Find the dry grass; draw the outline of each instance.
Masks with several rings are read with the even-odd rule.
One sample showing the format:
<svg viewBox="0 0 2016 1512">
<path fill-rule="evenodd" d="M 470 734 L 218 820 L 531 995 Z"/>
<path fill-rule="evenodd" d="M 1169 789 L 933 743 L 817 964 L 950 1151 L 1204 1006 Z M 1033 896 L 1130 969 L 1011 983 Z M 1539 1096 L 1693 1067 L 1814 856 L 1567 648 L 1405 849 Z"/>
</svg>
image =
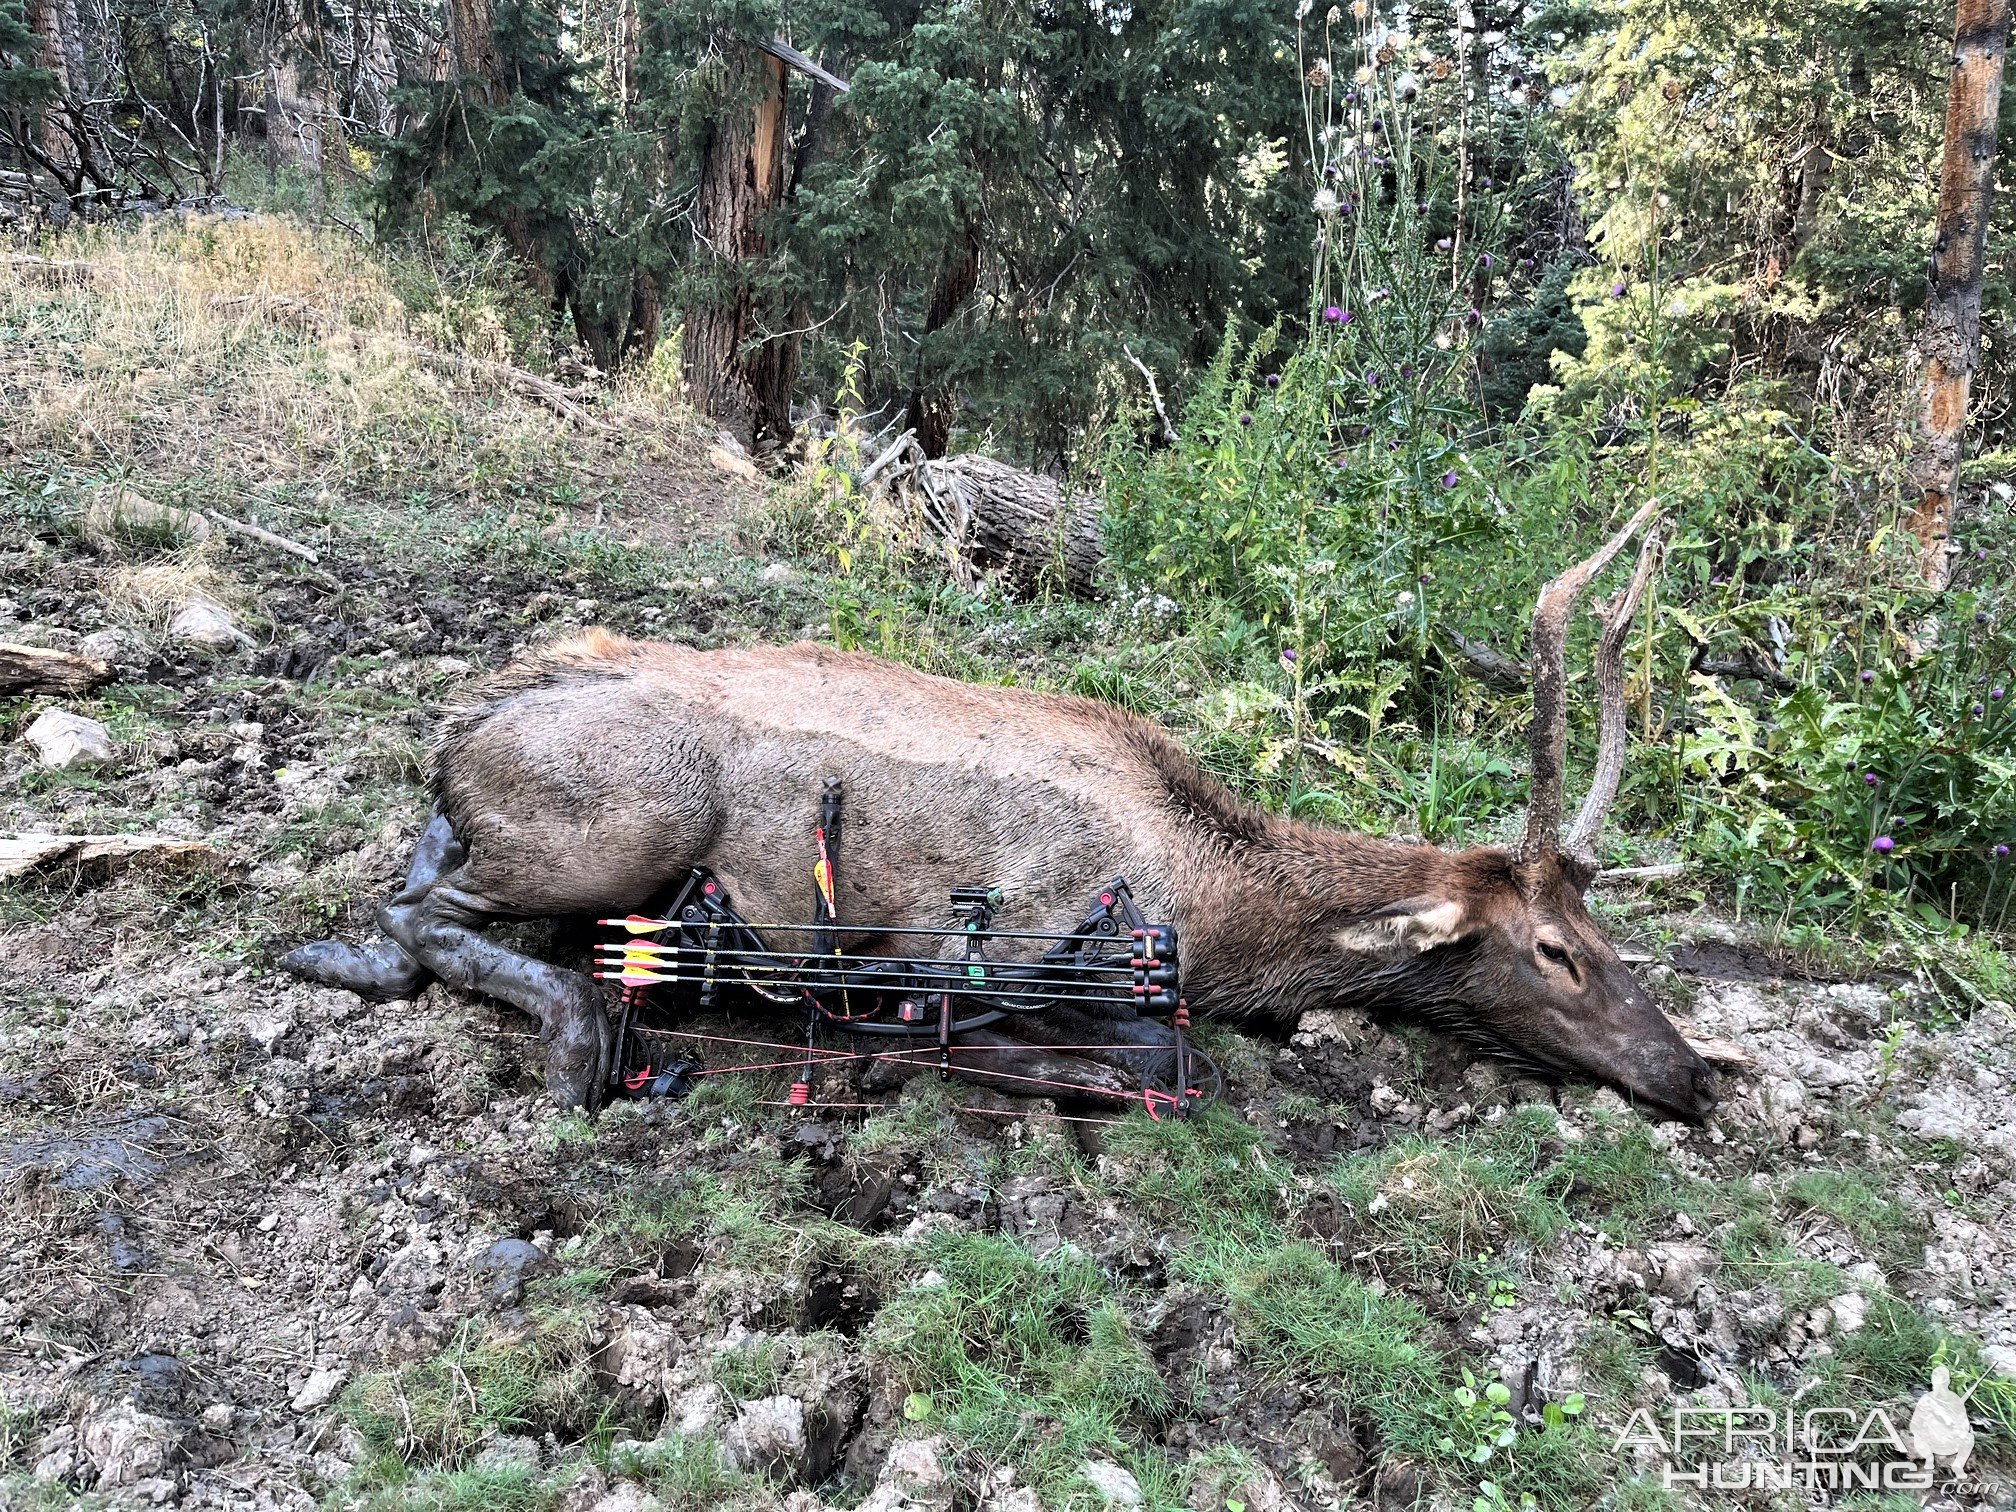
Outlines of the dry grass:
<svg viewBox="0 0 2016 1512">
<path fill-rule="evenodd" d="M 372 511 L 418 500 L 613 516 L 720 515 L 729 485 L 705 464 L 692 419 L 677 399 L 664 363 L 590 396 L 593 420 L 561 425 L 530 383 L 497 364 L 513 355 L 493 308 L 429 282 L 417 316 L 401 300 L 433 275 L 332 229 L 264 216 L 230 220 L 167 217 L 80 230 L 31 255 L 0 256 L 0 468 L 21 467 L 74 486 L 133 481 L 155 497 L 292 523 L 307 534 L 338 520 L 373 528 Z"/>
</svg>

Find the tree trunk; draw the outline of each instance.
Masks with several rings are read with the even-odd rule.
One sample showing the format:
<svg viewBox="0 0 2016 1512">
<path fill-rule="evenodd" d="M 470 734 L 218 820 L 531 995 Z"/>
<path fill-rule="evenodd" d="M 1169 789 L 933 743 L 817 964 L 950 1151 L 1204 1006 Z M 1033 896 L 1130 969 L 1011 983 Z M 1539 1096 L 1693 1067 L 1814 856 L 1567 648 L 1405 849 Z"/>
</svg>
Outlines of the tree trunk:
<svg viewBox="0 0 2016 1512">
<path fill-rule="evenodd" d="M 950 323 L 977 286 L 980 263 L 980 244 L 977 230 L 969 222 L 957 248 L 949 253 L 935 286 L 924 329 L 904 425 L 911 430 L 928 458 L 942 458 L 947 451 L 955 398 L 926 368 L 927 350 L 931 337 Z"/>
<path fill-rule="evenodd" d="M 1946 587 L 1958 549 L 1951 540 L 1972 375 L 1979 362 L 1981 305 L 1986 233 L 1992 204 L 1994 155 L 2004 58 L 2010 26 L 2010 0 L 1958 0 L 1928 307 L 1918 349 L 1925 394 L 1909 471 L 1918 500 L 1908 522 L 1919 547 L 1919 566 L 1926 583 L 1936 591 Z"/>
<path fill-rule="evenodd" d="M 721 117 L 713 123 L 702 166 L 694 226 L 709 267 L 692 281 L 682 346 L 683 375 L 690 401 L 756 455 L 772 455 L 788 444 L 792 433 L 789 405 L 797 373 L 800 341 L 796 335 L 765 336 L 750 269 L 770 254 L 762 221 L 781 200 L 784 159 L 784 63 L 752 50 L 742 75 L 754 95 L 753 109 L 744 93 L 733 91 Z"/>
<path fill-rule="evenodd" d="M 493 108 L 503 105 L 511 94 L 505 79 L 504 62 L 495 39 L 495 0 L 446 0 L 451 76 L 465 105 Z M 523 208 L 507 207 L 500 212 L 497 223 L 502 236 L 522 265 L 528 282 L 545 302 L 553 306 L 557 301 L 555 282 Z"/>
</svg>

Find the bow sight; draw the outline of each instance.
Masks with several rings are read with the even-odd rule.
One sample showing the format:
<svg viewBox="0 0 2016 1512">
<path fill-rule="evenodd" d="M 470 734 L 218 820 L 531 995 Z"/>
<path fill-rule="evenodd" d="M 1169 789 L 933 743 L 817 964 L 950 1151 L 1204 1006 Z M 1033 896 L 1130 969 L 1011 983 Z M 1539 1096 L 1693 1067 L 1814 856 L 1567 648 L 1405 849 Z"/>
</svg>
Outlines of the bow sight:
<svg viewBox="0 0 2016 1512">
<path fill-rule="evenodd" d="M 664 917 L 636 916 L 598 921 L 619 933 L 598 947 L 596 976 L 622 986 L 613 1091 L 630 1096 L 682 1096 L 695 1076 L 756 1066 L 704 1068 L 675 1046 L 709 1038 L 644 1024 L 666 1006 L 650 1001 L 657 988 L 672 988 L 675 1008 L 706 1013 L 730 990 L 807 1014 L 803 1073 L 791 1090 L 790 1105 L 809 1106 L 812 1066 L 837 1060 L 917 1060 L 934 1052 L 940 1074 L 962 1071 L 1013 1084 L 1030 1096 L 1059 1088 L 1080 1095 L 1098 1090 L 997 1069 L 1011 1049 L 991 1035 L 983 1045 L 966 1038 L 1007 1021 L 1044 1017 L 1089 1028 L 1102 1039 L 1098 1045 L 1056 1045 L 1041 1037 L 1042 1050 L 1095 1051 L 1140 1079 L 1140 1090 L 1116 1095 L 1182 1116 L 1219 1090 L 1217 1070 L 1187 1042 L 1188 1012 L 1179 994 L 1176 929 L 1143 916 L 1123 877 L 1103 887 L 1081 920 L 1068 931 L 1000 930 L 992 925 L 1003 899 L 996 888 L 964 885 L 950 890 L 948 925 L 900 925 L 838 919 L 835 902 L 841 787 L 827 779 L 816 836 L 814 917 L 810 923 L 750 922 L 737 912 L 722 881 L 704 868 L 691 871 Z M 906 1050 L 839 1052 L 817 1048 L 820 1029 L 908 1044 Z M 977 1073 L 974 1054 L 992 1059 Z"/>
</svg>

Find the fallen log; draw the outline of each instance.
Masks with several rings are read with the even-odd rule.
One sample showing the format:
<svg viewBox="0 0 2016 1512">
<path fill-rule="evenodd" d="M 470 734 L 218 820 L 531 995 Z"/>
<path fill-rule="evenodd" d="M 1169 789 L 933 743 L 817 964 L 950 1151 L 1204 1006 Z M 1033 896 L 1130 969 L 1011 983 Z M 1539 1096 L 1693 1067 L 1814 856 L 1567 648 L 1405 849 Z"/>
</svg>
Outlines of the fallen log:
<svg viewBox="0 0 2016 1512">
<path fill-rule="evenodd" d="M 113 679 L 116 671 L 111 664 L 98 658 L 12 643 L 0 643 L 0 696 L 27 693 L 80 694 Z"/>
<path fill-rule="evenodd" d="M 0 837 L 0 880 L 16 878 L 52 864 L 176 859 L 192 862 L 214 854 L 207 842 L 155 835 L 96 835 L 28 834 Z"/>
<path fill-rule="evenodd" d="M 887 457 L 876 459 L 880 486 L 944 548 L 953 577 L 969 590 L 989 576 L 1003 580 L 1019 592 L 1032 593 L 1054 583 L 1072 596 L 1089 597 L 1094 593 L 1104 558 L 1098 498 L 1086 493 L 1067 494 L 1057 480 L 973 453 L 928 460 L 914 441 L 905 445 L 901 462 L 886 467 Z"/>
</svg>

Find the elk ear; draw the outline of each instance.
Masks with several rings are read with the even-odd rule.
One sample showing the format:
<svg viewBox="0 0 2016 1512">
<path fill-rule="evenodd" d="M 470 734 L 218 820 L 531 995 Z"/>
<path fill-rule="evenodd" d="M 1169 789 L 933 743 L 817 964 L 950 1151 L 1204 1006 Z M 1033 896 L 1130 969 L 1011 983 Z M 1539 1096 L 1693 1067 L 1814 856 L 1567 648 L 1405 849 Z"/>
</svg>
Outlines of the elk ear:
<svg viewBox="0 0 2016 1512">
<path fill-rule="evenodd" d="M 1333 941 L 1341 950 L 1364 953 L 1381 953 L 1403 949 L 1418 953 L 1449 944 L 1466 934 L 1464 904 L 1450 899 L 1425 896 L 1401 900 L 1349 921 L 1333 935 Z"/>
</svg>

